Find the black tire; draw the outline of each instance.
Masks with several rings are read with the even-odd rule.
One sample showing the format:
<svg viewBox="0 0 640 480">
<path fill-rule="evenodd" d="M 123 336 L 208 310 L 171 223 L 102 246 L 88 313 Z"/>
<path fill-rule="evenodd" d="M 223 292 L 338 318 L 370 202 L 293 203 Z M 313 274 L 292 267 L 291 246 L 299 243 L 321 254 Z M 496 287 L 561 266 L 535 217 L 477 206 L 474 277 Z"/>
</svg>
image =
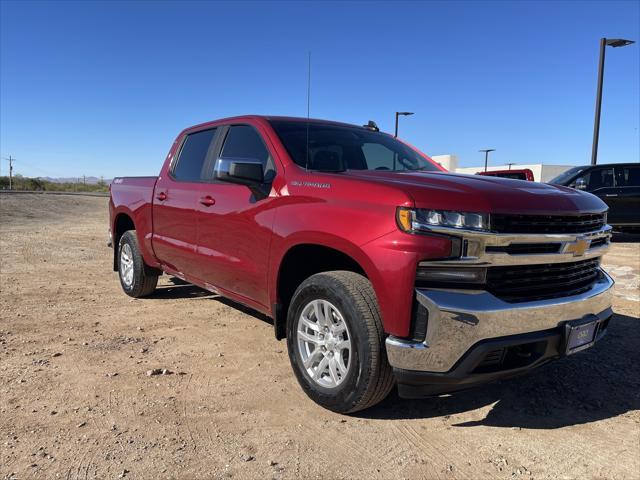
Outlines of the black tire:
<svg viewBox="0 0 640 480">
<path fill-rule="evenodd" d="M 124 292 L 131 297 L 138 298 L 146 296 L 154 292 L 156 288 L 159 274 L 157 270 L 149 267 L 145 264 L 140 251 L 136 235 L 134 230 L 129 230 L 124 233 L 120 239 L 118 246 L 117 258 L 119 279 Z M 129 285 L 123 277 L 122 258 L 122 251 L 127 245 L 131 253 L 133 271 L 132 281 Z"/>
<path fill-rule="evenodd" d="M 314 275 L 305 280 L 295 292 L 288 311 L 287 326 L 287 342 L 290 361 L 298 381 L 305 392 L 313 401 L 330 410 L 340 413 L 353 413 L 370 407 L 385 399 L 394 385 L 394 376 L 387 359 L 384 342 L 385 338 L 378 305 L 374 291 L 368 279 L 361 275 L 348 271 L 332 271 Z M 325 300 L 337 307 L 349 329 L 353 350 L 346 375 L 337 386 L 325 388 L 312 379 L 304 366 L 297 338 L 298 321 L 305 307 L 315 299 Z"/>
</svg>

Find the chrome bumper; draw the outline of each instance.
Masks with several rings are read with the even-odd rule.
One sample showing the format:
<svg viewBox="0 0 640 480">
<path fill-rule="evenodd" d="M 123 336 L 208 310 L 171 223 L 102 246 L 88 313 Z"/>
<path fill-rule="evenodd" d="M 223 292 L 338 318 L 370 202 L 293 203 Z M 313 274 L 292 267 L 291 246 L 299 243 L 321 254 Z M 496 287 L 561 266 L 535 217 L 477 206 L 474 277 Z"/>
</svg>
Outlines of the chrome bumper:
<svg viewBox="0 0 640 480">
<path fill-rule="evenodd" d="M 422 343 L 389 336 L 386 341 L 388 359 L 392 367 L 406 370 L 436 372 L 446 372 L 452 369 L 456 363 L 473 345 L 482 340 L 555 328 L 564 322 L 604 313 L 611 308 L 611 288 L 615 282 L 603 271 L 602 278 L 595 283 L 590 290 L 581 294 L 567 297 L 520 303 L 507 303 L 485 291 L 425 289 L 416 289 L 416 299 L 428 310 L 428 324 L 426 338 Z"/>
</svg>

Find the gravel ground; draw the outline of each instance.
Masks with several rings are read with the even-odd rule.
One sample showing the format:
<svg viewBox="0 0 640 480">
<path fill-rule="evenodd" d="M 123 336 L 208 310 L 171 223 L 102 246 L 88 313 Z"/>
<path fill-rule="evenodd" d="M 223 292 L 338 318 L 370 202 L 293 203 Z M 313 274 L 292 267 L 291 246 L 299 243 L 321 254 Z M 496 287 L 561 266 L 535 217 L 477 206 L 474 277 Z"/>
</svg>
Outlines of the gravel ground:
<svg viewBox="0 0 640 480">
<path fill-rule="evenodd" d="M 301 392 L 290 370 L 285 343 L 274 340 L 272 326 L 262 316 L 199 289 L 164 276 L 155 296 L 137 301 L 123 294 L 111 265 L 111 251 L 106 248 L 107 214 L 106 199 L 64 196 L 0 195 L 0 478 L 394 478 L 521 478 L 640 478 L 640 297 L 637 289 L 640 271 L 640 243 L 615 243 L 605 263 L 616 279 L 615 316 L 607 337 L 594 348 L 541 368 L 527 376 L 446 397 L 417 401 L 400 400 L 394 393 L 378 407 L 352 416 L 340 416 L 317 407 Z M 155 368 L 160 374 L 146 375 Z"/>
</svg>

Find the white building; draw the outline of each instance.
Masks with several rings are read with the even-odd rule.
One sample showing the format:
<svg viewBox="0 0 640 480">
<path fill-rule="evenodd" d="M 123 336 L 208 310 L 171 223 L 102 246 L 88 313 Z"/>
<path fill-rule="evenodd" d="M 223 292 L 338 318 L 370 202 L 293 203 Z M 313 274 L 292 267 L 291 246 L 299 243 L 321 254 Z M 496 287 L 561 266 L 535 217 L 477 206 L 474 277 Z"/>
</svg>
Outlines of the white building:
<svg viewBox="0 0 640 480">
<path fill-rule="evenodd" d="M 542 182 L 547 182 L 566 170 L 573 167 L 572 165 L 553 165 L 539 163 L 535 164 L 515 164 L 510 167 L 515 170 L 526 169 L 530 169 L 533 173 L 535 181 Z M 430 157 L 435 161 L 441 165 L 449 171 L 458 173 L 473 174 L 484 171 L 484 165 L 473 167 L 458 167 L 458 159 L 456 155 L 438 155 Z M 488 171 L 507 170 L 511 168 L 507 165 L 492 165 L 487 168 Z"/>
<path fill-rule="evenodd" d="M 431 156 L 432 160 L 433 160 L 439 164 L 447 170 L 451 172 L 456 172 L 457 167 L 458 163 L 458 157 L 455 155 L 437 155 L 435 156 Z"/>
</svg>

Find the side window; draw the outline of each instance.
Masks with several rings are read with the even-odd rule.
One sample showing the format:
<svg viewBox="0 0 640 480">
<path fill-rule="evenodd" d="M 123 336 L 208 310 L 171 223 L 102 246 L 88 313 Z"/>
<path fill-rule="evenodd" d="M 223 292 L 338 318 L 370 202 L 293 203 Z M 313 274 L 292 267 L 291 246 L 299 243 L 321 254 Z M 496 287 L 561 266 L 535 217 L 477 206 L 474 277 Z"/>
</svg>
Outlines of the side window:
<svg viewBox="0 0 640 480">
<path fill-rule="evenodd" d="M 272 180 L 275 175 L 274 163 L 258 132 L 253 127 L 246 125 L 231 126 L 227 134 L 221 154 L 221 158 L 230 158 L 237 159 L 256 160 L 262 163 L 264 170 L 265 182 Z"/>
<path fill-rule="evenodd" d="M 622 174 L 620 180 L 620 186 L 627 187 L 640 187 L 640 165 L 636 166 L 627 166 L 621 167 Z"/>
<path fill-rule="evenodd" d="M 574 183 L 576 187 L 591 192 L 603 188 L 607 188 L 614 187 L 614 168 L 603 168 L 601 169 L 595 169 L 578 178 Z"/>
<path fill-rule="evenodd" d="M 174 179 L 181 181 L 199 181 L 201 178 L 202 169 L 212 142 L 215 136 L 216 129 L 211 129 L 190 134 L 186 137 L 176 164 L 172 172 Z"/>
</svg>

